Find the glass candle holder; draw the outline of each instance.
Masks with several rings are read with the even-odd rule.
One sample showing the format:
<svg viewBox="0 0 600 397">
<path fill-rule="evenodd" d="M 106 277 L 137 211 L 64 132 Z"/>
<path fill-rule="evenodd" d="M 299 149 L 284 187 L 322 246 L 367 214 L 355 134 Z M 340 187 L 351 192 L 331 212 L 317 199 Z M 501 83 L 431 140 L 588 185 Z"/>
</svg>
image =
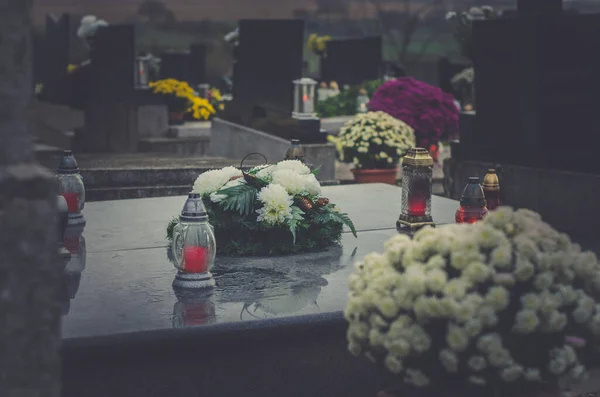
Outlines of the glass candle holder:
<svg viewBox="0 0 600 397">
<path fill-rule="evenodd" d="M 488 210 L 491 211 L 502 205 L 500 194 L 500 188 L 499 179 L 495 169 L 489 169 L 483 180 L 482 186 Z"/>
<path fill-rule="evenodd" d="M 304 162 L 305 158 L 304 150 L 300 144 L 300 141 L 297 139 L 292 139 L 291 142 L 290 146 L 286 152 L 284 160 L 298 160 Z"/>
<path fill-rule="evenodd" d="M 409 150 L 402 160 L 402 194 L 401 213 L 397 222 L 397 229 L 402 232 L 414 233 L 417 230 L 425 226 L 435 226 L 431 214 L 432 183 L 434 162 L 427 150 L 420 148 L 414 148 Z"/>
<path fill-rule="evenodd" d="M 200 195 L 196 193 L 190 193 L 179 218 L 179 223 L 174 227 L 173 234 L 172 251 L 174 258 L 174 263 L 178 273 L 173 283 L 174 288 L 207 288 L 212 287 L 216 284 L 210 272 L 214 264 L 216 253 L 216 243 L 213 228 L 208 221 L 208 216 Z"/>
<path fill-rule="evenodd" d="M 474 223 L 482 219 L 489 212 L 486 206 L 486 202 L 482 186 L 480 185 L 478 177 L 469 177 L 468 182 L 463 191 L 460 202 L 460 206 L 456 212 L 455 219 L 456 223 Z"/>
<path fill-rule="evenodd" d="M 63 196 L 67 203 L 68 211 L 69 225 L 78 225 L 85 226 L 85 221 L 82 212 L 85 205 L 85 187 L 76 161 L 71 150 L 65 150 L 56 171 L 56 175 L 59 194 Z"/>
</svg>

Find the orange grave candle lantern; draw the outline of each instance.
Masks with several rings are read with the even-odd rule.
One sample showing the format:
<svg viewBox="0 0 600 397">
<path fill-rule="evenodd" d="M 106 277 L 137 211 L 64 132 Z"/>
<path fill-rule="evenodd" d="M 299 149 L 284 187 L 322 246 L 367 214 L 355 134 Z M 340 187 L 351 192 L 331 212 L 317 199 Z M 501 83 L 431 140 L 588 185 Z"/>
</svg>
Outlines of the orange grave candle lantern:
<svg viewBox="0 0 600 397">
<path fill-rule="evenodd" d="M 483 184 L 482 185 L 487 206 L 488 210 L 491 211 L 502 205 L 500 194 L 500 188 L 499 179 L 495 169 L 489 169 L 483 180 Z"/>
<path fill-rule="evenodd" d="M 409 150 L 402 160 L 402 196 L 401 213 L 397 222 L 397 227 L 398 231 L 412 233 L 425 226 L 435 226 L 431 214 L 432 180 L 434 162 L 428 151 L 422 148 L 414 148 Z"/>
<path fill-rule="evenodd" d="M 460 202 L 460 206 L 456 212 L 455 217 L 456 223 L 474 223 L 482 218 L 489 212 L 486 206 L 486 202 L 483 190 L 478 177 L 469 177 L 468 182 L 463 191 Z"/>
</svg>

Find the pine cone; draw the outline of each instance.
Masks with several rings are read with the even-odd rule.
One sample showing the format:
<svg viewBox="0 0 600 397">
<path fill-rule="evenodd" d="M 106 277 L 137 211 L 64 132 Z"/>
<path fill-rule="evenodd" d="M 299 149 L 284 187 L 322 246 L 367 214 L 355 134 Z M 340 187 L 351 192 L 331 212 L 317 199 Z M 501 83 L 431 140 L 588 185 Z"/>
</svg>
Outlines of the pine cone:
<svg viewBox="0 0 600 397">
<path fill-rule="evenodd" d="M 321 197 L 323 198 L 319 198 L 314 204 L 314 206 L 318 208 L 323 207 L 329 204 L 329 199 L 327 198 Z"/>
<path fill-rule="evenodd" d="M 232 181 L 238 179 L 242 177 L 242 175 L 238 176 L 234 176 L 229 179 L 229 181 Z"/>
<path fill-rule="evenodd" d="M 298 200 L 298 206 L 304 211 L 308 211 L 312 209 L 313 207 L 313 203 L 308 199 L 304 197 L 303 197 Z"/>
</svg>

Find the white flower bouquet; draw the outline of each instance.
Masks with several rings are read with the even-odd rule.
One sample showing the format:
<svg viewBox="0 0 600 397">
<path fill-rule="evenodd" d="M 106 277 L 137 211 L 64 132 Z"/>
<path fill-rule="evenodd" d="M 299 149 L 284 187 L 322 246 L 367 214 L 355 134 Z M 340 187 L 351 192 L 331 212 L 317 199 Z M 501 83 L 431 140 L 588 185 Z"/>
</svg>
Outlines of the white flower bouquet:
<svg viewBox="0 0 600 397">
<path fill-rule="evenodd" d="M 413 129 L 404 122 L 393 117 L 384 112 L 370 112 L 358 115 L 344 125 L 337 137 L 330 136 L 329 140 L 336 145 L 338 157 L 340 161 L 354 164 L 356 168 L 367 169 L 380 169 L 395 168 L 400 160 L 410 148 L 415 148 L 415 137 Z"/>
<path fill-rule="evenodd" d="M 403 234 L 386 241 L 384 254 L 372 253 L 359 263 L 349 281 L 350 294 L 345 313 L 349 326 L 347 335 L 351 352 L 384 364 L 388 370 L 403 377 L 403 385 L 445 396 L 484 396 L 495 390 L 502 396 L 520 396 L 542 388 L 555 390 L 583 380 L 586 376 L 586 357 L 595 337 L 600 335 L 600 266 L 594 253 L 584 252 L 564 234 L 557 232 L 532 211 L 502 207 L 475 224 L 459 224 L 423 229 L 411 239 Z"/>
<path fill-rule="evenodd" d="M 352 222 L 346 214 L 340 212 L 335 205 L 322 195 L 320 184 L 311 170 L 299 160 L 285 160 L 272 165 L 265 165 L 252 168 L 246 173 L 237 168 L 228 167 L 203 173 L 196 180 L 193 191 L 202 195 L 208 213 L 210 222 L 214 226 L 217 245 L 217 254 L 236 256 L 276 255 L 323 250 L 339 242 L 344 225 L 348 226 L 355 236 L 356 231 Z M 173 228 L 177 221 L 173 220 L 167 228 L 167 238 L 171 238 Z"/>
</svg>

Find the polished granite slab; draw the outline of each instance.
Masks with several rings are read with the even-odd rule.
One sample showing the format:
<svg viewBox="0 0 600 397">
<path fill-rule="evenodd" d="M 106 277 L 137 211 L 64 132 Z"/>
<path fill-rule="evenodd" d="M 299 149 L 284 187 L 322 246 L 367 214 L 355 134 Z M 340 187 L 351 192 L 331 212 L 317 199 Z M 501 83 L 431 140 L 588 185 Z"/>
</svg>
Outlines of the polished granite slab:
<svg viewBox="0 0 600 397">
<path fill-rule="evenodd" d="M 92 337 L 146 331 L 152 331 L 264 319 L 338 312 L 343 310 L 347 296 L 347 280 L 355 261 L 374 251 L 382 251 L 385 240 L 396 234 L 395 223 L 400 211 L 401 189 L 395 186 L 380 184 L 323 187 L 324 195 L 350 215 L 358 230 L 358 238 L 344 232 L 341 247 L 334 247 L 325 252 L 279 257 L 245 258 L 217 258 L 213 272 L 217 285 L 211 293 L 174 291 L 171 285 L 176 272 L 166 252 L 165 226 L 181 209 L 186 197 L 171 197 L 88 203 L 84 211 L 87 225 L 81 237 L 72 236 L 69 244 L 74 255 L 68 266 L 67 289 L 63 305 L 63 338 Z M 452 223 L 458 202 L 434 196 L 432 206 L 433 219 L 439 224 Z"/>
<path fill-rule="evenodd" d="M 84 211 L 88 224 L 86 232 L 90 252 L 100 252 L 110 250 L 121 250 L 154 247 L 161 247 L 165 245 L 165 228 L 169 221 L 179 214 L 185 201 L 185 197 L 163 197 L 155 198 L 94 202 L 86 204 Z M 382 184 L 358 184 L 354 185 L 329 186 L 323 188 L 323 194 L 339 207 L 342 212 L 348 213 L 358 230 L 370 230 L 394 228 L 401 208 L 401 188 L 395 186 Z M 432 216 L 437 224 L 454 223 L 454 214 L 458 206 L 457 201 L 435 196 L 432 199 Z"/>
<path fill-rule="evenodd" d="M 384 242 L 397 232 L 392 229 L 384 230 L 359 232 L 357 239 L 349 233 L 343 235 L 343 247 L 333 247 L 329 251 L 281 257 L 253 258 L 217 258 L 213 272 L 217 285 L 210 293 L 198 291 L 178 292 L 173 290 L 172 284 L 176 271 L 167 256 L 166 247 L 89 253 L 80 278 L 72 277 L 69 285 L 71 293 L 70 307 L 64 309 L 69 312 L 63 318 L 63 338 L 87 337 L 144 331 L 152 331 L 220 323 L 225 323 L 343 311 L 347 297 L 347 279 L 353 269 L 353 263 L 373 251 L 382 251 Z"/>
</svg>

